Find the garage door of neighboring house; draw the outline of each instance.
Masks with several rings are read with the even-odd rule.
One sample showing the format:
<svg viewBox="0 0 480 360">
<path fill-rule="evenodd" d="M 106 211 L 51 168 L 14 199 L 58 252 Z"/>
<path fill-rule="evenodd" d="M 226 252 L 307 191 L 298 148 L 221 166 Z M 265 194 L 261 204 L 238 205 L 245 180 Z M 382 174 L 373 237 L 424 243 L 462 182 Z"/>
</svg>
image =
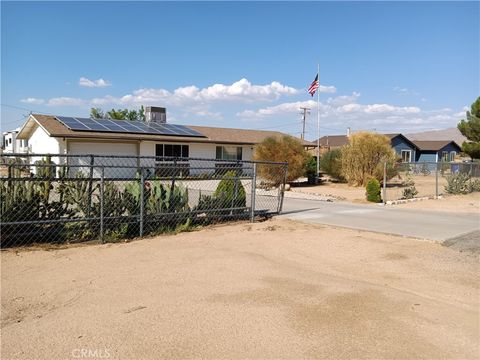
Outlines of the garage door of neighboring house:
<svg viewBox="0 0 480 360">
<path fill-rule="evenodd" d="M 86 154 L 101 155 L 111 155 L 116 156 L 120 155 L 137 156 L 137 145 L 128 143 L 101 143 L 79 142 L 69 142 L 69 154 L 74 155 L 82 155 Z M 136 168 L 107 168 L 105 170 L 105 177 L 113 177 L 117 178 L 124 177 L 134 177 L 136 173 Z M 135 166 L 131 160 L 119 158 L 95 158 L 95 165 L 118 166 Z M 79 165 L 79 168 L 75 171 L 81 171 L 86 174 L 88 174 L 90 168 L 81 166 L 90 164 L 90 159 L 89 155 L 84 157 L 72 158 L 69 159 L 69 164 L 74 165 Z M 94 168 L 94 176 L 99 177 L 101 172 L 100 168 Z"/>
</svg>

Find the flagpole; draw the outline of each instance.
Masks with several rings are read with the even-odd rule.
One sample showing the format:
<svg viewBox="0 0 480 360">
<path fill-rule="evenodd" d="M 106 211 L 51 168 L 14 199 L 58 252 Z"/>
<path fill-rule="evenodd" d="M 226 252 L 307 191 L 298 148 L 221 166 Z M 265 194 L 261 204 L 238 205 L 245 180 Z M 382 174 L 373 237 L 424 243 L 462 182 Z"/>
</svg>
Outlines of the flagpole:
<svg viewBox="0 0 480 360">
<path fill-rule="evenodd" d="M 316 182 L 319 183 L 319 179 L 320 161 L 320 106 L 319 108 L 320 100 L 320 83 L 319 68 L 319 64 L 318 62 L 317 67 L 318 84 L 317 97 L 317 161 L 316 163 L 317 167 L 317 171 Z"/>
</svg>

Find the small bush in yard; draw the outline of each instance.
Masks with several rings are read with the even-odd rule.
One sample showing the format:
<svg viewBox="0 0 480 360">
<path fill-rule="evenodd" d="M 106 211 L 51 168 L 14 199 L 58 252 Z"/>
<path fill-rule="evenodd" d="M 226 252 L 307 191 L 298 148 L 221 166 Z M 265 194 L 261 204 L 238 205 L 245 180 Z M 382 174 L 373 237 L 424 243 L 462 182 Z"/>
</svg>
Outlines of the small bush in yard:
<svg viewBox="0 0 480 360">
<path fill-rule="evenodd" d="M 305 173 L 308 179 L 308 184 L 315 184 L 316 179 L 317 167 L 317 162 L 315 157 L 313 156 L 309 156 L 306 165 L 306 169 Z"/>
<path fill-rule="evenodd" d="M 418 193 L 417 189 L 416 189 L 414 180 L 412 179 L 410 175 L 407 175 L 407 179 L 403 182 L 403 186 L 405 186 L 402 193 L 402 199 L 411 199 L 415 197 Z"/>
<path fill-rule="evenodd" d="M 367 201 L 372 202 L 378 203 L 382 201 L 381 196 L 381 187 L 379 181 L 375 179 L 372 179 L 367 182 L 366 189 L 366 197 Z"/>
<path fill-rule="evenodd" d="M 220 208 L 239 207 L 246 207 L 246 193 L 244 187 L 239 179 L 236 177 L 236 173 L 233 171 L 228 171 L 223 177 L 219 183 L 214 193 L 213 192 L 213 197 L 219 201 Z"/>
</svg>

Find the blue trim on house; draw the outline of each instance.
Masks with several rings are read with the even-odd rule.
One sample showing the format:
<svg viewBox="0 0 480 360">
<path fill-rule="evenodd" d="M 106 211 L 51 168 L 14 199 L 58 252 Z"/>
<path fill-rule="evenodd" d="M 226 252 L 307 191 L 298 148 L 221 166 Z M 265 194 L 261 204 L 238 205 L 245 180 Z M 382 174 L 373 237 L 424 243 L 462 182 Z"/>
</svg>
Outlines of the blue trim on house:
<svg viewBox="0 0 480 360">
<path fill-rule="evenodd" d="M 392 147 L 401 158 L 402 156 L 402 150 L 405 151 L 410 151 L 410 162 L 413 162 L 416 157 L 417 149 L 417 147 L 403 135 L 399 134 L 391 139 L 391 145 Z"/>
</svg>

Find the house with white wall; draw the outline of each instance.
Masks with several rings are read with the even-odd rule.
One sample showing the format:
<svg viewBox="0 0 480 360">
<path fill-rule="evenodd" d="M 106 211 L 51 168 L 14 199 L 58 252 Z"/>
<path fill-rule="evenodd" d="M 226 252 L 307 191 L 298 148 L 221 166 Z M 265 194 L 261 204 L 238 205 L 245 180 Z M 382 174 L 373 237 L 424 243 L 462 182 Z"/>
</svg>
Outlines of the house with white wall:
<svg viewBox="0 0 480 360">
<path fill-rule="evenodd" d="M 9 131 L 2 132 L 2 151 L 5 153 L 24 153 L 28 152 L 28 139 L 20 139 L 22 140 L 17 139 L 17 135 L 21 128 L 17 128 L 17 129 Z"/>
<path fill-rule="evenodd" d="M 211 159 L 237 161 L 252 161 L 254 146 L 268 137 L 277 137 L 287 135 L 277 131 L 271 131 L 195 126 L 184 126 L 166 123 L 165 111 L 157 115 L 151 108 L 147 108 L 147 121 L 143 123 L 136 122 L 137 127 L 147 130 L 143 131 L 137 130 L 128 131 L 136 123 L 124 120 L 65 118 L 66 117 L 35 114 L 31 114 L 17 135 L 17 139 L 28 140 L 30 154 L 107 155 L 140 157 L 145 156 Z M 70 165 L 75 163 L 89 165 L 89 156 L 69 158 Z M 119 159 L 105 159 L 103 164 L 121 164 L 125 160 Z M 158 133 L 148 132 L 148 126 L 167 129 Z M 190 174 L 203 172 L 197 160 L 195 168 L 191 169 Z M 306 148 L 315 146 L 311 142 L 299 139 Z M 60 164 L 65 158 L 52 157 L 53 162 Z M 130 176 L 131 170 L 126 169 L 121 173 L 125 176 Z M 177 162 L 179 167 L 190 167 L 188 163 L 182 164 Z M 116 169 L 116 176 L 120 170 Z"/>
</svg>

